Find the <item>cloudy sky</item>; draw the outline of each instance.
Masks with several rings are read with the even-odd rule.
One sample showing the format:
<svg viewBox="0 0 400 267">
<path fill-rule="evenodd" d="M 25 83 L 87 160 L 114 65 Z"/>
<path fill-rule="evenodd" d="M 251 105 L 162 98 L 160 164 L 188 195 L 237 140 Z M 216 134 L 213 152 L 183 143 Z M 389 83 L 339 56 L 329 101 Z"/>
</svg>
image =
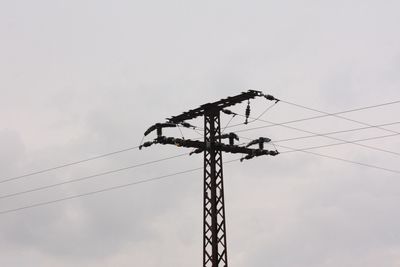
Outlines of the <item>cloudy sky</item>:
<svg viewBox="0 0 400 267">
<path fill-rule="evenodd" d="M 250 89 L 261 90 L 284 100 L 329 112 L 335 112 L 400 100 L 400 22 L 398 1 L 218 1 L 36 0 L 1 0 L 0 5 L 0 170 L 1 180 L 138 145 L 147 127 L 190 108 Z M 400 266 L 400 174 L 344 162 L 299 151 L 224 165 L 229 266 L 263 267 L 353 267 Z M 0 215 L 0 266 L 32 267 L 202 266 L 202 172 L 198 171 L 157 181 L 48 205 Z M 120 185 L 202 166 L 202 155 L 176 158 L 158 163 L 45 190 L 0 199 L 0 212 Z M 0 196 L 189 152 L 185 149 L 166 146 L 154 146 L 141 151 L 135 150 L 49 172 L 1 183 Z M 361 142 L 375 149 L 349 144 L 309 150 L 316 153 L 399 171 L 400 138 L 393 136 Z M 400 103 L 343 115 L 349 118 L 373 125 L 398 122 Z M 335 118 L 325 118 L 290 124 L 290 126 L 317 133 L 347 130 L 366 126 Z M 321 115 L 280 101 L 261 118 L 275 123 Z M 240 133 L 245 138 L 265 136 L 277 141 L 310 134 L 285 127 L 272 127 Z M 386 126 L 391 132 L 375 128 L 333 135 L 345 141 L 381 136 L 400 132 L 400 124 Z M 281 152 L 291 150 L 278 145 L 299 149 L 339 142 L 323 137 L 276 143 Z M 271 104 L 264 100 L 252 101 L 252 116 L 257 116 Z M 264 121 L 229 129 L 233 131 L 269 124 Z M 186 138 L 200 136 L 191 131 L 183 131 Z M 179 130 L 171 129 L 166 134 L 180 136 Z M 240 105 L 234 110 L 243 114 L 246 106 Z M 240 124 L 244 119 L 236 116 L 231 123 Z M 231 117 L 222 117 L 223 126 Z M 226 154 L 226 161 L 235 158 Z"/>
</svg>

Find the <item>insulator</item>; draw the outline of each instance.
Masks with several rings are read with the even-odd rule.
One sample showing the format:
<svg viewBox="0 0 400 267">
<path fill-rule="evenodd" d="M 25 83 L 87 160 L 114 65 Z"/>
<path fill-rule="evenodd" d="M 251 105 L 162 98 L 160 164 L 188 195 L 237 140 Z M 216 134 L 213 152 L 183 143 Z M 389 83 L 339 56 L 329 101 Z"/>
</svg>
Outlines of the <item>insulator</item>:
<svg viewBox="0 0 400 267">
<path fill-rule="evenodd" d="M 189 155 L 202 153 L 204 150 L 205 149 L 199 148 L 191 152 L 190 153 Z"/>
<path fill-rule="evenodd" d="M 222 136 L 216 136 L 217 140 L 219 138 L 224 139 L 228 138 L 229 139 L 229 143 L 230 145 L 234 145 L 234 140 L 240 141 L 239 140 L 239 138 L 237 134 L 231 132 L 231 133 L 220 135 Z"/>
<path fill-rule="evenodd" d="M 235 113 L 230 110 L 226 109 L 222 109 L 222 112 L 228 115 L 234 115 L 234 116 L 237 114 Z"/>
<path fill-rule="evenodd" d="M 254 157 L 254 155 L 246 155 L 246 156 L 241 158 L 240 161 L 243 162 L 243 160 L 248 160 Z"/>
<path fill-rule="evenodd" d="M 264 137 L 260 137 L 259 140 L 260 144 L 261 142 L 266 143 L 267 143 L 271 141 L 271 139 L 269 138 Z"/>
<path fill-rule="evenodd" d="M 148 147 L 152 145 L 154 142 L 153 141 L 150 141 L 146 142 L 139 146 L 139 150 L 140 150 L 144 147 Z"/>
<path fill-rule="evenodd" d="M 280 153 L 276 150 L 274 151 L 270 151 L 270 153 L 269 153 L 271 156 L 275 156 L 279 154 Z"/>
<path fill-rule="evenodd" d="M 194 126 L 186 122 L 182 122 L 180 123 L 183 127 L 190 128 L 196 128 Z"/>
<path fill-rule="evenodd" d="M 234 140 L 235 140 L 239 141 L 239 137 L 234 133 L 229 133 L 229 142 L 231 146 L 234 145 Z"/>
<path fill-rule="evenodd" d="M 248 124 L 248 119 L 250 115 L 250 101 L 248 101 L 248 102 L 245 113 L 246 118 L 245 123 L 246 124 Z"/>
<path fill-rule="evenodd" d="M 264 97 L 268 100 L 275 101 L 276 103 L 280 101 L 281 100 L 277 99 L 271 95 L 264 95 Z"/>
</svg>

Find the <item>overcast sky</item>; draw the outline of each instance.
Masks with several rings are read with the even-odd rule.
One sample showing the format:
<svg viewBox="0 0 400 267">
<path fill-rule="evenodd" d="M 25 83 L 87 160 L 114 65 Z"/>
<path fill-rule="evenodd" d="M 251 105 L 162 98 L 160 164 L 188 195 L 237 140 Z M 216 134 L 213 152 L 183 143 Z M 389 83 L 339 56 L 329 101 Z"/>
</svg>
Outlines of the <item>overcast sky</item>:
<svg viewBox="0 0 400 267">
<path fill-rule="evenodd" d="M 334 112 L 388 102 L 400 99 L 400 1 L 218 1 L 36 0 L 0 0 L 0 180 L 137 145 L 146 129 L 154 123 L 209 101 L 213 101 L 251 89 L 260 90 L 281 99 L 330 112 Z M 264 267 L 389 267 L 400 266 L 400 174 L 356 165 L 301 152 L 294 152 L 224 165 L 229 266 Z M 115 267 L 141 266 L 152 267 L 202 266 L 202 172 L 198 171 L 157 181 L 40 207 L 0 215 L 0 266 L 25 267 Z M 59 187 L 13 197 L 0 199 L 0 211 L 31 205 L 202 166 L 202 155 L 183 157 Z M 189 152 L 185 149 L 167 146 L 154 146 L 141 151 L 135 150 L 74 166 L 0 184 L 0 196 L 58 182 Z M 361 143 L 393 152 L 378 151 L 351 144 L 311 150 L 318 153 L 399 171 L 400 138 L 393 136 Z M 369 124 L 393 123 L 399 121 L 400 103 L 344 115 Z M 364 127 L 357 123 L 327 117 L 289 125 L 309 131 L 320 133 Z M 321 115 L 281 102 L 263 116 L 264 120 L 278 122 Z M 310 135 L 280 126 L 245 132 L 241 136 L 252 138 L 264 136 L 275 140 Z M 298 149 L 338 142 L 331 139 L 320 137 L 276 144 Z M 334 135 L 342 140 L 354 140 L 391 134 L 385 131 L 373 129 Z M 269 106 L 268 100 L 252 101 L 252 116 L 256 116 Z M 257 122 L 232 129 L 236 130 L 268 124 Z M 185 138 L 200 137 L 194 132 L 184 131 Z M 180 136 L 179 130 L 170 129 L 167 135 Z M 400 132 L 400 125 L 391 125 L 387 129 Z M 235 117 L 231 124 L 243 123 L 243 118 Z M 234 110 L 244 113 L 245 105 L 239 105 Z M 226 124 L 231 117 L 222 117 L 222 125 Z M 235 158 L 224 154 L 226 160 Z M 291 150 L 278 147 L 281 152 Z"/>
</svg>

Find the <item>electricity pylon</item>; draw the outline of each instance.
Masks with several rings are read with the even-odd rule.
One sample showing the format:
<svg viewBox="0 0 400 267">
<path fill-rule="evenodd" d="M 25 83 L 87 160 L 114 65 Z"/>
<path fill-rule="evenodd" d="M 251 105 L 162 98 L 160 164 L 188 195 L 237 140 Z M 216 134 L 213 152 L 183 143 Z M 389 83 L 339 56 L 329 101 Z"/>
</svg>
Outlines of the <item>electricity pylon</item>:
<svg viewBox="0 0 400 267">
<path fill-rule="evenodd" d="M 224 193 L 222 152 L 233 153 L 240 153 L 245 155 L 242 159 L 249 159 L 263 155 L 268 155 L 275 156 L 279 152 L 264 149 L 264 143 L 271 141 L 269 138 L 261 137 L 252 141 L 246 146 L 239 146 L 234 144 L 235 140 L 240 140 L 235 133 L 221 134 L 220 117 L 221 112 L 234 115 L 234 113 L 226 108 L 237 104 L 247 100 L 248 104 L 246 111 L 246 124 L 250 113 L 249 100 L 258 97 L 264 97 L 269 100 L 274 101 L 280 101 L 270 95 L 266 95 L 259 91 L 249 90 L 238 95 L 210 103 L 205 104 L 200 107 L 170 118 L 164 123 L 158 123 L 150 127 L 144 134 L 146 136 L 153 131 L 157 130 L 157 137 L 152 141 L 146 142 L 139 148 L 151 146 L 153 144 L 167 144 L 196 149 L 190 154 L 197 153 L 204 153 L 203 229 L 203 267 L 228 267 L 227 252 L 226 229 Z M 204 116 L 204 140 L 202 141 L 181 138 L 167 137 L 162 135 L 162 129 L 169 127 L 177 127 L 181 126 L 190 128 L 193 127 L 187 121 L 201 116 Z M 229 144 L 222 143 L 222 139 L 229 139 Z M 249 148 L 249 146 L 258 144 L 258 148 Z"/>
</svg>

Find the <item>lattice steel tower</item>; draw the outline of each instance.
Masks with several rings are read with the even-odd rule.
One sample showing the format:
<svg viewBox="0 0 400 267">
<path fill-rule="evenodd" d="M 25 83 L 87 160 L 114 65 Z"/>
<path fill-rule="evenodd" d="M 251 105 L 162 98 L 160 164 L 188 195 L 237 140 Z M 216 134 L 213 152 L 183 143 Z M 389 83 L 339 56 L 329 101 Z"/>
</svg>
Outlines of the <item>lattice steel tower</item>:
<svg viewBox="0 0 400 267">
<path fill-rule="evenodd" d="M 235 133 L 221 134 L 220 117 L 221 112 L 235 115 L 232 111 L 225 109 L 228 107 L 256 97 L 264 97 L 269 100 L 274 101 L 279 101 L 270 95 L 266 95 L 259 91 L 249 90 L 238 95 L 203 105 L 196 109 L 185 112 L 180 115 L 169 118 L 166 123 L 158 123 L 152 126 L 145 132 L 145 136 L 156 129 L 158 135 L 153 141 L 145 142 L 141 147 L 147 147 L 153 144 L 170 144 L 182 147 L 196 148 L 191 154 L 196 153 L 204 153 L 203 223 L 203 267 L 228 267 L 227 252 L 226 228 L 224 195 L 222 152 L 246 154 L 242 159 L 250 159 L 257 156 L 266 155 L 276 156 L 278 151 L 272 151 L 264 149 L 264 143 L 272 140 L 262 137 L 251 142 L 246 146 L 238 146 L 234 144 L 234 141 L 239 139 Z M 168 127 L 174 127 L 181 126 L 191 128 L 193 126 L 186 122 L 200 116 L 204 116 L 204 141 L 200 141 L 180 138 L 168 137 L 163 136 L 162 129 Z M 246 113 L 246 123 L 250 111 L 248 106 Z M 222 143 L 222 139 L 229 139 L 229 144 Z M 248 147 L 256 144 L 260 146 L 255 149 Z"/>
</svg>

